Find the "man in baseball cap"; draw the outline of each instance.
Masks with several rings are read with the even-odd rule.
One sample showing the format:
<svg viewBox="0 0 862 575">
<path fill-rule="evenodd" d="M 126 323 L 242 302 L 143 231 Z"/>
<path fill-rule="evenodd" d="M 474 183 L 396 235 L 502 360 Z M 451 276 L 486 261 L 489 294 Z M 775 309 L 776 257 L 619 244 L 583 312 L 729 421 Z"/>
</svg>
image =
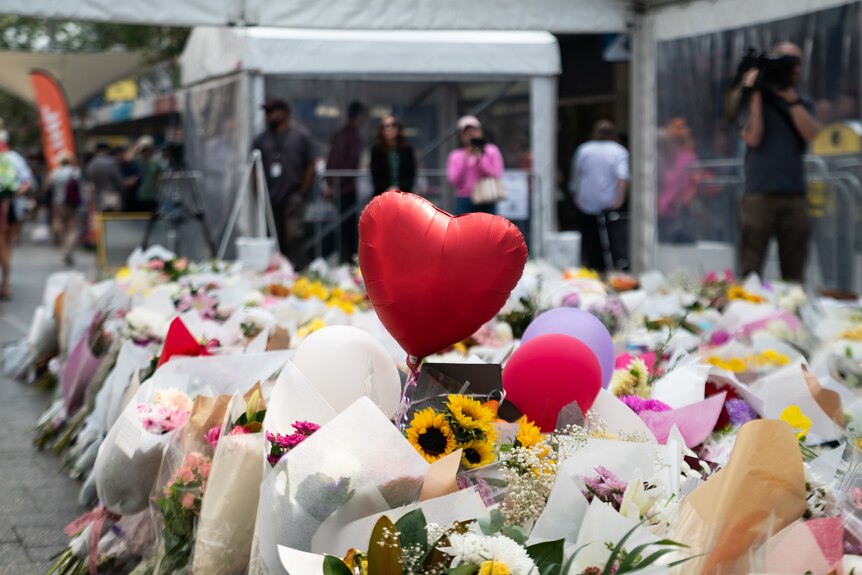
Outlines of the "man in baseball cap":
<svg viewBox="0 0 862 575">
<path fill-rule="evenodd" d="M 268 190 L 274 216 L 279 248 L 298 271 L 305 266 L 303 245 L 305 238 L 304 212 L 308 194 L 314 182 L 314 150 L 310 135 L 300 126 L 292 123 L 290 106 L 283 99 L 269 98 L 262 107 L 266 114 L 267 129 L 255 138 L 253 148 L 260 150 Z"/>
</svg>

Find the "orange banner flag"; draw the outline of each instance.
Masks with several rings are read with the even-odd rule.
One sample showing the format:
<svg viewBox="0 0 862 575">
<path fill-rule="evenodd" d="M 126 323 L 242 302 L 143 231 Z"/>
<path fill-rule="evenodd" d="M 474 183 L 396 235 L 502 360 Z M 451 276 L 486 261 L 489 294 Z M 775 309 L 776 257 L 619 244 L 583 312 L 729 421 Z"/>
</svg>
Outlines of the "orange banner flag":
<svg viewBox="0 0 862 575">
<path fill-rule="evenodd" d="M 65 156 L 74 158 L 75 149 L 68 109 L 65 96 L 57 81 L 47 71 L 33 70 L 30 75 L 31 81 L 37 104 L 40 120 L 43 148 L 43 152 L 50 171 L 60 165 L 61 159 Z"/>
</svg>

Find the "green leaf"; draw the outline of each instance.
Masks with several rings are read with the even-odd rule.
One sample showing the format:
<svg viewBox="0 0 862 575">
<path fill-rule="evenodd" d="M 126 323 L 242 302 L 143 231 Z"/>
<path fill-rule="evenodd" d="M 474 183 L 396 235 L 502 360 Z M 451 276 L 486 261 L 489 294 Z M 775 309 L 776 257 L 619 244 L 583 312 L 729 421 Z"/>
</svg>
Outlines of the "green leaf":
<svg viewBox="0 0 862 575">
<path fill-rule="evenodd" d="M 505 518 L 502 512 L 498 509 L 492 509 L 489 517 L 485 517 L 478 519 L 479 526 L 483 534 L 487 536 L 493 535 L 499 532 L 503 529 L 505 522 Z"/>
<path fill-rule="evenodd" d="M 398 532 L 401 549 L 418 547 L 420 551 L 420 555 L 424 556 L 427 550 L 427 532 L 426 530 L 427 522 L 422 509 L 417 509 L 404 515 L 394 524 Z"/>
<path fill-rule="evenodd" d="M 661 549 L 638 561 L 640 553 L 631 552 L 621 564 L 617 573 L 625 573 L 646 568 L 660 558 L 675 551 L 674 549 Z"/>
<path fill-rule="evenodd" d="M 334 556 L 326 555 L 323 562 L 323 575 L 353 575 L 348 566 L 340 559 Z"/>
<path fill-rule="evenodd" d="M 450 569 L 447 573 L 447 575 L 474 575 L 479 572 L 480 566 L 476 565 L 463 565 L 453 569 Z"/>
<path fill-rule="evenodd" d="M 511 525 L 503 528 L 500 532 L 500 534 L 513 540 L 520 545 L 524 546 L 529 538 L 529 536 L 524 529 L 516 525 Z"/>
<path fill-rule="evenodd" d="M 556 575 L 560 573 L 560 569 L 564 558 L 564 539 L 539 543 L 530 546 L 525 549 L 543 575 Z M 549 569 L 549 567 L 555 567 L 555 569 Z"/>
<path fill-rule="evenodd" d="M 637 524 L 636 526 L 629 530 L 617 544 L 613 546 L 611 555 L 610 556 L 603 571 L 603 575 L 613 575 L 618 572 L 614 568 L 617 559 L 623 551 L 625 543 L 636 531 L 639 528 L 644 524 L 645 520 Z"/>
<path fill-rule="evenodd" d="M 561 575 L 569 575 L 573 564 L 576 558 L 583 549 L 587 547 L 588 544 L 584 544 L 573 552 L 572 554 L 563 566 L 561 570 Z"/>
<path fill-rule="evenodd" d="M 391 520 L 384 516 L 379 519 L 372 532 L 368 553 L 368 570 L 375 575 L 403 575 L 401 560 L 401 549 L 396 536 L 396 529 Z"/>
</svg>

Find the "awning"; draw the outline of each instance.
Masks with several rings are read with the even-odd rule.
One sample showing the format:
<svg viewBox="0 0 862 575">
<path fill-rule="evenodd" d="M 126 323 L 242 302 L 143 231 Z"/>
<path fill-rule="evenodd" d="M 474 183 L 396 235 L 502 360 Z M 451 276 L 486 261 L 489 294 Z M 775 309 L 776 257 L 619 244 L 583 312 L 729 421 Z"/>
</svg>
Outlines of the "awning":
<svg viewBox="0 0 862 575">
<path fill-rule="evenodd" d="M 626 32 L 633 17 L 632 2 L 628 0 L 445 0 L 340 0 L 333 2 L 298 0 L 123 0 L 36 0 L 18 1 L 4 0 L 1 12 L 43 18 L 88 20 L 174 26 L 191 26 L 262 25 L 278 27 L 325 29 L 428 30 L 546 30 L 557 33 L 581 33 Z"/>
<path fill-rule="evenodd" d="M 465 31 L 409 31 L 309 30 L 274 28 L 224 28 L 198 27 L 192 31 L 181 58 L 183 85 L 189 85 L 199 81 L 239 70 L 254 70 L 267 75 L 360 76 L 433 76 L 481 78 L 494 76 L 515 77 L 557 76 L 560 72 L 560 54 L 556 37 L 546 32 Z"/>
<path fill-rule="evenodd" d="M 39 53 L 8 51 L 0 51 L 0 90 L 7 92 L 27 102 L 35 104 L 29 76 L 31 70 L 38 69 L 47 71 L 58 80 L 66 95 L 70 109 L 75 109 L 85 104 L 92 98 L 100 93 L 111 83 L 133 75 L 140 70 L 143 59 L 140 53 L 109 52 L 101 53 Z"/>
</svg>

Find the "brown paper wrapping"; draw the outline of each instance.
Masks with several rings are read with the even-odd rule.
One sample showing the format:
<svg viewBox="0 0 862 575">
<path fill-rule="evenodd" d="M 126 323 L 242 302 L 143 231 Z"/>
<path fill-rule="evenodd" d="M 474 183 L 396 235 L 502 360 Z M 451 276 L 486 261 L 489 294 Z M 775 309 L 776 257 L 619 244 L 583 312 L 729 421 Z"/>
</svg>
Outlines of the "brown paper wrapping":
<svg viewBox="0 0 862 575">
<path fill-rule="evenodd" d="M 290 343 L 290 334 L 289 330 L 279 327 L 275 327 L 270 332 L 268 338 L 266 349 L 268 351 L 285 350 L 289 349 Z"/>
<path fill-rule="evenodd" d="M 200 395 L 195 398 L 189 419 L 182 431 L 184 439 L 189 438 L 196 440 L 202 440 L 209 430 L 214 427 L 218 426 L 220 427 L 224 419 L 226 409 L 230 401 L 231 397 L 227 395 L 221 395 L 213 397 L 202 396 Z"/>
<path fill-rule="evenodd" d="M 702 555 L 684 565 L 684 572 L 710 575 L 749 574 L 748 560 L 749 550 L 761 540 L 778 532 L 802 516 L 806 505 L 805 479 L 801 453 L 794 433 L 785 422 L 778 420 L 756 420 L 744 425 L 740 430 L 728 464 L 683 500 L 674 539 L 690 546 L 692 555 Z"/>
<path fill-rule="evenodd" d="M 463 450 L 459 449 L 454 452 L 434 462 L 429 467 L 422 488 L 420 497 L 420 501 L 424 501 L 444 496 L 458 491 L 458 487 L 456 477 L 460 464 Z"/>
<path fill-rule="evenodd" d="M 840 395 L 835 391 L 824 389 L 819 382 L 818 378 L 812 374 L 803 366 L 803 373 L 810 392 L 812 396 L 823 411 L 838 425 L 843 429 L 845 426 L 845 420 Z"/>
</svg>

